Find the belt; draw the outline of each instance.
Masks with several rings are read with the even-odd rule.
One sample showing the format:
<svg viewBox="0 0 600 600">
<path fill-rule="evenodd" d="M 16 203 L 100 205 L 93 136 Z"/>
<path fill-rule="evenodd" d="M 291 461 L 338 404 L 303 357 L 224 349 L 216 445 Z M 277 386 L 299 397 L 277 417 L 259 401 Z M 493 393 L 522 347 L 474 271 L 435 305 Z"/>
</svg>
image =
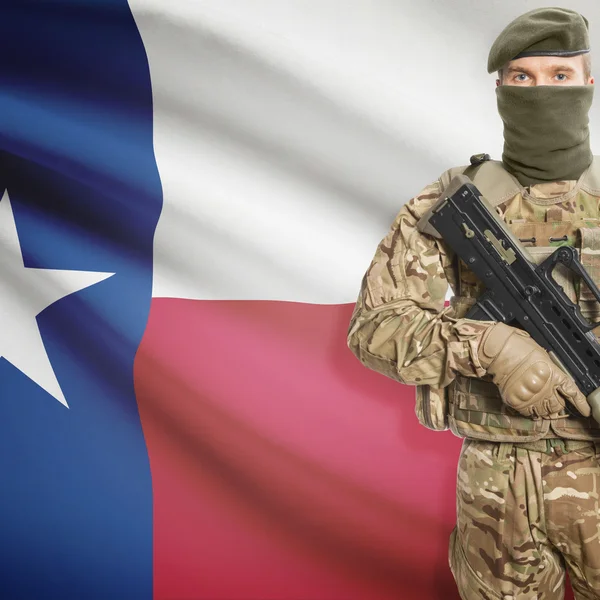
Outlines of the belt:
<svg viewBox="0 0 600 600">
<path fill-rule="evenodd" d="M 543 452 L 549 454 L 557 452 L 562 454 L 596 445 L 599 443 L 588 440 L 574 440 L 559 438 L 547 438 L 531 442 L 517 442 L 513 444 L 517 447 L 532 451 Z"/>
</svg>

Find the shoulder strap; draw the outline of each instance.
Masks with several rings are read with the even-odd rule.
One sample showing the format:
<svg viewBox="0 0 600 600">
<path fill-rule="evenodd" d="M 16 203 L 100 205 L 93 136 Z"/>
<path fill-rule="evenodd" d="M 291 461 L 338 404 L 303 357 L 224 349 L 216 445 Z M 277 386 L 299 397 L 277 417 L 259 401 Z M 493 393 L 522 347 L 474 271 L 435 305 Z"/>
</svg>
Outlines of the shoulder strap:
<svg viewBox="0 0 600 600">
<path fill-rule="evenodd" d="M 493 161 L 489 160 L 477 165 L 475 170 L 472 165 L 459 167 L 450 169 L 442 174 L 439 180 L 442 191 L 446 188 L 454 177 L 459 174 L 465 174 L 471 177 L 475 186 L 479 189 L 488 202 L 495 207 L 519 193 L 523 188 L 513 176 L 505 170 L 500 161 Z M 600 188 L 600 161 L 598 161 L 598 182 Z"/>
<path fill-rule="evenodd" d="M 516 178 L 506 171 L 500 161 L 487 161 L 482 164 L 473 177 L 473 183 L 479 189 L 490 204 L 495 207 L 524 190 Z"/>
<path fill-rule="evenodd" d="M 501 161 L 493 161 L 489 160 L 479 164 L 458 167 L 450 169 L 442 174 L 439 180 L 442 191 L 446 188 L 454 177 L 459 174 L 464 174 L 472 178 L 474 185 L 478 188 L 489 203 L 495 207 L 524 190 L 518 180 L 505 170 Z M 589 193 L 600 196 L 600 156 L 594 156 L 591 165 L 582 176 L 581 188 Z"/>
<path fill-rule="evenodd" d="M 586 191 L 594 195 L 600 195 L 600 157 L 594 155 L 592 163 L 588 169 L 584 174 L 582 179 L 581 188 Z"/>
</svg>

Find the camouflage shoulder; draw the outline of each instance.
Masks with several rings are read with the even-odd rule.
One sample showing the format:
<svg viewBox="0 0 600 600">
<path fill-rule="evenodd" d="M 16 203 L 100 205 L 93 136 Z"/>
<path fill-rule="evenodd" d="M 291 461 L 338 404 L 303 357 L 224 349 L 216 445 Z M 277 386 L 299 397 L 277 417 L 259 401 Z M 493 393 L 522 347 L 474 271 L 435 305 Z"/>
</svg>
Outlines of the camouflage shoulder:
<svg viewBox="0 0 600 600">
<path fill-rule="evenodd" d="M 443 191 L 448 185 L 452 178 L 459 174 L 463 173 L 467 166 L 455 167 L 444 172 L 438 179 L 427 186 L 407 203 L 407 208 L 413 216 L 417 219 L 421 218 L 427 211 L 437 200 Z"/>
<path fill-rule="evenodd" d="M 440 176 L 438 180 L 442 191 L 447 187 L 452 179 L 456 176 L 463 173 L 468 167 L 468 165 L 463 165 L 465 166 L 454 167 L 446 171 Z"/>
</svg>

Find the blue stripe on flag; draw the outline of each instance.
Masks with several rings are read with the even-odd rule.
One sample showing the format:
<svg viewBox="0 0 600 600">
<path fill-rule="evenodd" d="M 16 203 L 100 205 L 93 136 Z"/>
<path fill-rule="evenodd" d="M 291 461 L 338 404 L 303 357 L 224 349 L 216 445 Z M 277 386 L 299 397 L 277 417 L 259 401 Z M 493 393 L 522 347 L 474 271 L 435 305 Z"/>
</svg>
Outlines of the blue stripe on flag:
<svg viewBox="0 0 600 600">
<path fill-rule="evenodd" d="M 36 318 L 47 354 L 69 409 L 6 360 L 0 358 L 0 598 L 131 599 L 152 597 L 152 491 L 148 458 L 134 394 L 133 377 L 134 356 L 144 330 L 151 300 L 153 234 L 162 204 L 162 192 L 153 153 L 151 88 L 146 53 L 129 7 L 124 0 L 2 1 L 0 26 L 0 192 L 8 191 L 26 267 L 116 273 L 111 277 L 58 300 Z M 20 340 L 5 340 L 0 330 L 0 353 Z M 0 308 L 11 283 L 0 283 Z M 3 272 L 2 243 L 0 239 L 0 280 Z"/>
</svg>

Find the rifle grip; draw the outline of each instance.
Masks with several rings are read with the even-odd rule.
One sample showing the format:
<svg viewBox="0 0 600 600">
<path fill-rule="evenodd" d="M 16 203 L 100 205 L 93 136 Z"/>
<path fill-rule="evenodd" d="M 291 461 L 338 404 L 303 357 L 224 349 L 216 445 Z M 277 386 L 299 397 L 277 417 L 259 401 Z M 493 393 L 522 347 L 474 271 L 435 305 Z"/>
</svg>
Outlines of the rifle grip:
<svg viewBox="0 0 600 600">
<path fill-rule="evenodd" d="M 592 416 L 596 422 L 600 423 L 600 388 L 598 388 L 587 396 L 587 400 L 591 408 Z"/>
</svg>

